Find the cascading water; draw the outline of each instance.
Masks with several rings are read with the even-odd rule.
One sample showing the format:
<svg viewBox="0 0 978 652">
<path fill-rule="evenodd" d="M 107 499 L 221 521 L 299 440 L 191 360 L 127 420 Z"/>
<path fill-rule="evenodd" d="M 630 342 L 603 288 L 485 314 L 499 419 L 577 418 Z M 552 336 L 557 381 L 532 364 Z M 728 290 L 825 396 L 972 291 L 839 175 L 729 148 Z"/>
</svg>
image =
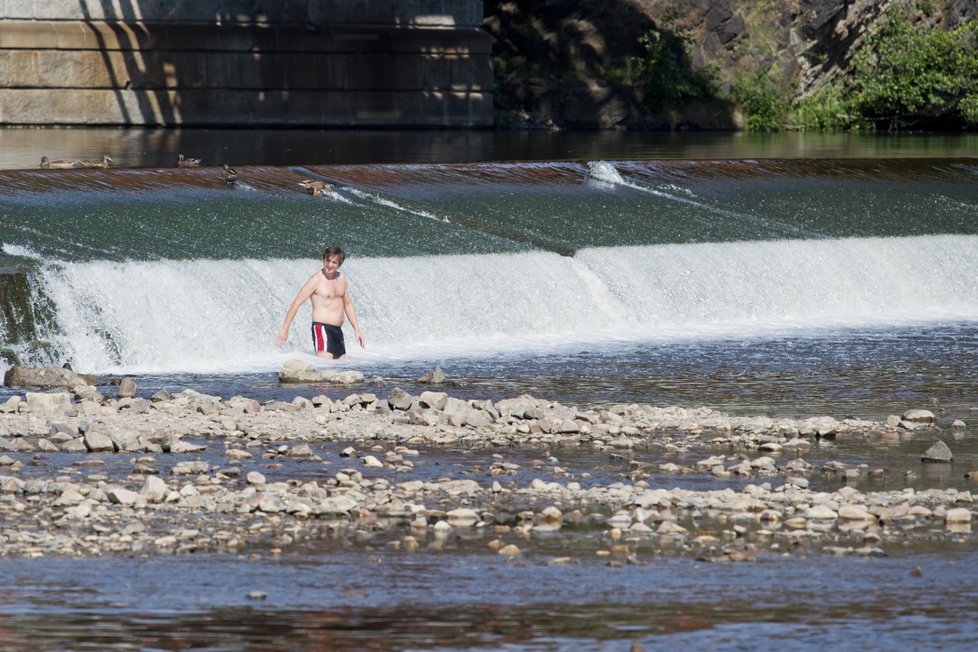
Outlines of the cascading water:
<svg viewBox="0 0 978 652">
<path fill-rule="evenodd" d="M 38 341 L 5 342 L 3 347 L 27 364 L 70 363 L 91 372 L 161 372 L 267 370 L 278 368 L 285 357 L 308 351 L 308 307 L 298 314 L 289 343 L 281 351 L 272 344 L 293 294 L 317 268 L 321 244 L 339 242 L 354 254 L 344 264 L 369 347 L 350 347 L 351 359 L 366 363 L 438 356 L 484 357 L 532 351 L 581 350 L 596 343 L 685 341 L 858 327 L 978 321 L 978 234 L 969 217 L 977 204 L 971 177 L 950 166 L 929 169 L 930 183 L 917 194 L 899 194 L 889 176 L 823 174 L 795 177 L 739 167 L 762 180 L 733 184 L 719 165 L 676 168 L 598 162 L 589 164 L 345 167 L 327 171 L 348 200 L 302 195 L 296 188 L 296 172 L 282 169 L 249 170 L 250 192 L 194 187 L 196 177 L 173 177 L 188 184 L 185 194 L 174 197 L 174 180 L 114 171 L 119 184 L 135 178 L 139 190 L 101 200 L 105 190 L 82 175 L 58 177 L 71 185 L 51 201 L 51 188 L 33 189 L 25 179 L 4 206 L 3 254 L 27 270 L 38 307 L 52 317 L 35 323 Z M 818 211 L 821 201 L 844 193 L 873 201 L 878 220 L 850 219 L 842 230 L 840 215 Z M 733 207 L 732 195 L 742 207 L 744 192 L 756 194 L 749 209 Z M 777 201 L 787 192 L 794 193 L 794 206 Z M 660 174 L 664 191 L 647 179 Z"/>
<path fill-rule="evenodd" d="M 469 255 L 355 259 L 344 266 L 368 341 L 368 351 L 351 350 L 356 357 L 403 358 L 423 352 L 450 351 L 457 355 L 482 356 L 517 350 L 558 348 L 596 341 L 634 341 L 746 336 L 802 329 L 978 319 L 978 235 L 897 238 L 697 244 L 585 249 L 571 258 L 548 253 Z M 35 273 L 58 318 L 43 335 L 64 360 L 93 371 L 165 372 L 275 367 L 282 359 L 271 343 L 293 294 L 320 264 L 314 260 L 287 260 L 90 262 L 48 264 Z M 287 352 L 308 350 L 308 308 L 298 315 Z"/>
</svg>

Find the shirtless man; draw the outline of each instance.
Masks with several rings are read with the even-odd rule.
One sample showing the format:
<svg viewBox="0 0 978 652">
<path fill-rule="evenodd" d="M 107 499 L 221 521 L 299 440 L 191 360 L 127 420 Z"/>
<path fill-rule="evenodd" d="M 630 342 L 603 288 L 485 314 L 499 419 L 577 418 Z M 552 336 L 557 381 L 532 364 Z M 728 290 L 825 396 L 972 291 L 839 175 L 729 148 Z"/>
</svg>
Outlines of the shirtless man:
<svg viewBox="0 0 978 652">
<path fill-rule="evenodd" d="M 345 315 L 353 326 L 356 337 L 361 347 L 365 347 L 365 341 L 358 324 L 354 307 L 350 298 L 349 289 L 346 277 L 339 272 L 339 268 L 345 260 L 345 254 L 339 246 L 330 246 L 323 253 L 323 268 L 310 277 L 297 294 L 287 312 L 283 325 L 276 338 L 276 346 L 282 346 L 287 339 L 291 324 L 300 306 L 309 298 L 312 303 L 312 335 L 314 348 L 317 356 L 329 359 L 338 359 L 343 357 L 346 351 L 342 329 Z"/>
</svg>

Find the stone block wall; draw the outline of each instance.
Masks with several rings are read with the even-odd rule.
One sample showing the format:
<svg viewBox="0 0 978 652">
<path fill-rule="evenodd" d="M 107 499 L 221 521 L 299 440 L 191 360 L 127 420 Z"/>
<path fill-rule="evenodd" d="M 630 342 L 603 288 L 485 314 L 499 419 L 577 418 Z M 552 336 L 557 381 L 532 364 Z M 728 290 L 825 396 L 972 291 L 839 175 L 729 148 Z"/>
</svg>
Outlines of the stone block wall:
<svg viewBox="0 0 978 652">
<path fill-rule="evenodd" d="M 491 38 L 481 29 L 482 1 L 469 0 L 0 0 L 0 125 L 116 125 L 318 127 L 476 127 L 492 125 Z"/>
</svg>

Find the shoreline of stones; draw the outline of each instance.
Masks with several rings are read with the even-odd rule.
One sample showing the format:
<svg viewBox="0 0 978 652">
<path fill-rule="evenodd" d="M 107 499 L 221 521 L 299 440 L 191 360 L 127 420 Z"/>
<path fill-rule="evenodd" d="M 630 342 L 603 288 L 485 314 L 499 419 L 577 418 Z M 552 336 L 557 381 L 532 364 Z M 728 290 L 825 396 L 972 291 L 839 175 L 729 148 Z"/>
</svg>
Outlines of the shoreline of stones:
<svg viewBox="0 0 978 652">
<path fill-rule="evenodd" d="M 138 398 L 133 385 L 120 386 L 120 398 L 107 398 L 90 385 L 53 393 L 27 392 L 0 403 L 0 511 L 6 524 L 0 536 L 0 557 L 151 555 L 208 552 L 260 555 L 377 546 L 403 550 L 478 550 L 568 564 L 577 556 L 609 557 L 610 563 L 635 563 L 654 555 L 681 554 L 712 561 L 752 560 L 763 554 L 819 551 L 837 554 L 882 555 L 890 547 L 921 541 L 972 541 L 973 495 L 956 489 L 861 491 L 847 485 L 833 491 L 810 491 L 807 476 L 813 467 L 800 456 L 819 438 L 869 437 L 886 440 L 909 430 L 935 427 L 933 413 L 915 409 L 881 422 L 821 417 L 800 420 L 731 416 L 711 410 L 631 404 L 586 410 L 524 395 L 499 401 L 463 400 L 430 388 L 415 395 L 396 387 L 384 398 L 362 391 L 334 401 L 323 395 L 286 402 L 214 397 L 189 390 Z M 638 465 L 628 481 L 583 485 L 558 466 L 560 451 L 585 448 L 626 457 L 630 450 L 655 446 L 667 453 L 681 451 L 692 442 L 753 453 L 709 456 L 687 470 L 668 461 L 658 466 L 660 473 L 698 472 L 757 479 L 742 489 L 700 490 L 652 487 Z M 452 447 L 487 453 L 520 449 L 546 452 L 538 477 L 521 485 L 508 481 L 505 462 L 492 461 L 487 482 L 447 477 L 432 481 L 411 478 L 421 448 L 436 451 Z M 255 463 L 302 459 L 318 465 L 316 479 L 300 476 L 270 483 Z M 312 447 L 327 443 L 344 445 L 336 472 L 319 458 Z M 106 472 L 109 462 L 130 467 L 117 478 Z M 840 477 L 877 471 L 839 466 Z M 393 479 L 369 477 L 373 468 L 393 472 Z M 571 542 L 551 553 L 553 539 Z M 795 454 L 789 460 L 775 460 L 782 451 Z"/>
</svg>

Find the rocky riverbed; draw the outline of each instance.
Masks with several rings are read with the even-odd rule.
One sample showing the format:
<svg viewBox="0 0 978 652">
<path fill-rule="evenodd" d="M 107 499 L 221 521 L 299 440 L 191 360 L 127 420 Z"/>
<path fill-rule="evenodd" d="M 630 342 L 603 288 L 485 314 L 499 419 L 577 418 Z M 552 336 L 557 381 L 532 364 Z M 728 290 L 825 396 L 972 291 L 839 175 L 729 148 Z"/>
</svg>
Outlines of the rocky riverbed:
<svg viewBox="0 0 978 652">
<path fill-rule="evenodd" d="M 89 385 L 67 391 L 25 392 L 0 404 L 0 556 L 50 556 L 163 555 L 208 552 L 269 556 L 336 549 L 465 550 L 570 564 L 578 556 L 606 557 L 611 564 L 640 563 L 651 556 L 684 555 L 711 561 L 743 561 L 789 554 L 883 555 L 920 544 L 973 542 L 972 466 L 953 460 L 954 442 L 966 438 L 962 422 L 937 423 L 931 411 L 910 409 L 883 422 L 837 418 L 780 419 L 729 415 L 711 410 L 631 404 L 581 408 L 525 395 L 497 401 L 457 399 L 436 387 L 375 387 L 331 400 L 314 386 L 291 402 L 216 397 L 189 390 L 140 398 L 131 384 L 111 398 Z M 911 436 L 920 444 L 921 458 L 903 470 L 886 465 L 884 451 Z M 915 489 L 914 477 L 953 467 L 958 482 Z M 881 450 L 880 464 L 846 461 L 848 444 Z"/>
</svg>

